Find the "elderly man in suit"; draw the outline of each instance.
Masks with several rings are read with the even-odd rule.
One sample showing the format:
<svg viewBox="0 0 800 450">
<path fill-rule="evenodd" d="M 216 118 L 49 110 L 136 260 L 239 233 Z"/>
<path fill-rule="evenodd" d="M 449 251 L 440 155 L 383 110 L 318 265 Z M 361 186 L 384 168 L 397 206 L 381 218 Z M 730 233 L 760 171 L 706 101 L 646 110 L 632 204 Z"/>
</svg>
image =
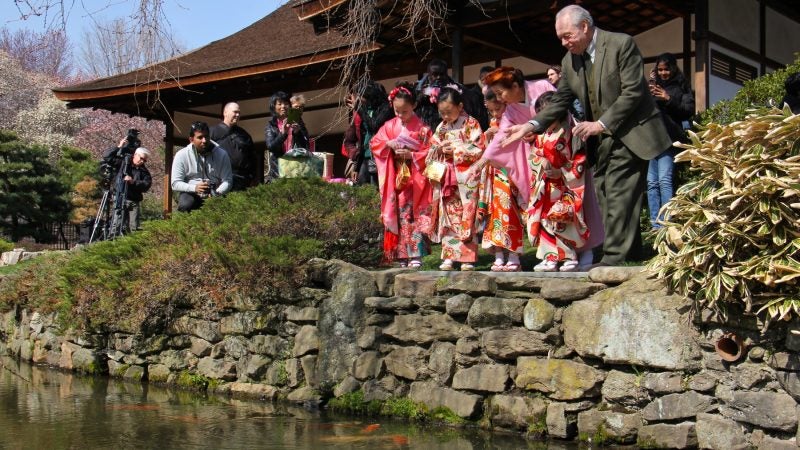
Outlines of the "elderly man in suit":
<svg viewBox="0 0 800 450">
<path fill-rule="evenodd" d="M 671 144 L 658 109 L 649 92 L 641 54 L 630 35 L 609 32 L 596 28 L 588 11 L 578 5 L 570 5 L 557 12 L 555 26 L 557 35 L 568 52 L 562 60 L 562 76 L 552 102 L 527 124 L 512 126 L 504 144 L 522 138 L 526 133 L 543 133 L 555 119 L 562 115 L 577 97 L 585 108 L 586 120 L 576 125 L 572 132 L 587 142 L 590 159 L 593 163 L 595 185 L 603 215 L 606 236 L 603 246 L 602 265 L 618 265 L 634 255 L 640 244 L 639 217 L 646 180 L 647 162 L 667 149 Z"/>
</svg>

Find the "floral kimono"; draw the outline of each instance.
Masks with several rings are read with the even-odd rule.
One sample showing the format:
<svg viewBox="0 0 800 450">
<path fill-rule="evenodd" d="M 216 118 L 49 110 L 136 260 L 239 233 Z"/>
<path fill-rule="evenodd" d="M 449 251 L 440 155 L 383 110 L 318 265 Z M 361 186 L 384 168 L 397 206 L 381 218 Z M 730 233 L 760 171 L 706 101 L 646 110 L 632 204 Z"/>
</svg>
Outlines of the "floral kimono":
<svg viewBox="0 0 800 450">
<path fill-rule="evenodd" d="M 436 229 L 432 236 L 433 241 L 442 243 L 442 260 L 470 263 L 476 262 L 478 250 L 476 217 L 478 198 L 478 178 L 468 176 L 470 167 L 478 160 L 483 152 L 484 140 L 480 125 L 477 120 L 463 112 L 453 124 L 440 123 L 433 135 L 427 159 L 428 165 L 433 161 L 443 161 L 447 166 L 440 182 L 433 181 L 432 216 Z M 454 152 L 450 155 L 444 155 L 440 150 L 444 144 L 449 144 Z"/>
<path fill-rule="evenodd" d="M 484 228 L 481 246 L 485 249 L 505 249 L 520 254 L 523 250 L 523 242 L 524 228 L 520 219 L 520 212 L 515 199 L 518 194 L 509 179 L 507 169 L 487 165 L 482 173 L 479 191 L 478 212 L 480 216 L 484 217 Z M 492 117 L 490 127 L 499 127 L 499 121 Z"/>
<path fill-rule="evenodd" d="M 537 258 L 548 261 L 577 260 L 577 250 L 583 247 L 589 239 L 589 228 L 584 219 L 584 194 L 586 186 L 586 171 L 588 166 L 583 146 L 573 141 L 570 127 L 562 127 L 536 136 L 530 158 L 531 181 L 530 200 L 527 216 L 527 232 L 532 245 L 537 246 Z M 560 178 L 548 178 L 544 171 L 549 167 L 560 170 Z"/>
<path fill-rule="evenodd" d="M 395 117 L 384 124 L 370 142 L 370 147 L 377 166 L 379 187 L 381 198 L 381 218 L 385 228 L 384 237 L 384 256 L 387 261 L 422 257 L 430 252 L 426 236 L 430 236 L 432 230 L 431 211 L 431 185 L 423 173 L 430 140 L 431 132 L 417 116 L 413 116 L 408 123 L 403 124 L 400 119 Z M 393 150 L 388 143 L 399 138 L 418 143 L 418 147 L 413 149 L 413 156 L 405 161 L 399 158 L 395 158 Z M 398 190 L 396 181 L 398 172 L 403 170 L 403 164 L 410 170 L 410 179 Z"/>
</svg>

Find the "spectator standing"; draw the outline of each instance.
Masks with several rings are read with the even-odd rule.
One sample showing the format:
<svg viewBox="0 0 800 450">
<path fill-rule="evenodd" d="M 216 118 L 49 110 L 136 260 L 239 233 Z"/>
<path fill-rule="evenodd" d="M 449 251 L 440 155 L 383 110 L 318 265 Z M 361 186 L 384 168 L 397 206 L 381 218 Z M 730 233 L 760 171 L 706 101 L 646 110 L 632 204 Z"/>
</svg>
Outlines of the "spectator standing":
<svg viewBox="0 0 800 450">
<path fill-rule="evenodd" d="M 174 158 L 171 170 L 171 187 L 175 192 L 179 192 L 178 211 L 186 212 L 201 208 L 206 197 L 226 194 L 232 187 L 233 178 L 230 160 L 227 152 L 209 140 L 209 126 L 204 122 L 195 122 L 191 125 L 189 137 L 190 144 L 177 152 Z"/>
<path fill-rule="evenodd" d="M 257 167 L 253 141 L 249 133 L 238 125 L 240 118 L 240 106 L 233 101 L 225 105 L 223 109 L 223 121 L 210 129 L 210 139 L 227 152 L 230 160 L 233 174 L 233 191 L 241 191 L 255 184 L 256 176 L 255 171 Z"/>
<path fill-rule="evenodd" d="M 400 84 L 390 92 L 389 98 L 396 117 L 386 122 L 369 143 L 378 168 L 379 189 L 381 197 L 381 218 L 385 229 L 383 246 L 385 261 L 399 260 L 402 267 L 418 268 L 422 266 L 421 257 L 430 253 L 428 237 L 432 231 L 431 208 L 431 185 L 422 173 L 425 167 L 425 161 L 430 143 L 431 131 L 413 111 L 416 105 L 412 85 Z"/>
<path fill-rule="evenodd" d="M 151 174 L 145 165 L 150 157 L 150 151 L 146 148 L 140 147 L 135 150 L 131 160 L 131 169 L 130 174 L 124 176 L 124 181 L 128 184 L 127 197 L 125 207 L 127 214 L 125 221 L 125 227 L 132 232 L 140 229 L 141 221 L 141 203 L 143 199 L 143 194 L 147 192 L 151 188 L 152 182 Z"/>
<path fill-rule="evenodd" d="M 374 158 L 369 144 L 372 137 L 376 135 L 378 131 L 391 117 L 392 113 L 385 89 L 380 83 L 369 81 L 366 86 L 362 96 L 352 98 L 354 116 L 351 125 L 345 134 L 345 140 L 344 145 L 352 168 L 349 177 L 357 185 L 372 184 L 378 187 L 378 173 Z"/>
<path fill-rule="evenodd" d="M 635 256 L 641 245 L 639 217 L 646 178 L 647 161 L 669 148 L 671 143 L 656 105 L 649 91 L 643 69 L 643 61 L 635 42 L 629 35 L 610 32 L 596 28 L 590 13 L 578 5 L 569 5 L 557 12 L 555 27 L 557 36 L 568 51 L 561 63 L 564 70 L 552 103 L 528 123 L 510 128 L 504 143 L 508 145 L 531 132 L 542 133 L 567 110 L 576 98 L 580 99 L 586 114 L 586 120 L 576 125 L 572 132 L 581 139 L 589 140 L 588 155 L 594 166 L 595 185 L 603 214 L 606 235 L 603 246 L 604 255 L 600 263 L 604 265 L 618 265 Z"/>
<path fill-rule="evenodd" d="M 658 56 L 653 75 L 650 82 L 650 91 L 656 101 L 665 123 L 668 135 L 673 142 L 688 140 L 682 123 L 688 122 L 695 113 L 695 103 L 694 96 L 689 83 L 678 67 L 676 58 L 671 53 L 665 53 Z M 647 177 L 647 197 L 651 223 L 654 229 L 662 226 L 657 221 L 661 219 L 659 212 L 660 208 L 672 198 L 674 192 L 673 188 L 674 158 L 678 150 L 673 146 L 652 159 L 649 163 Z"/>
<path fill-rule="evenodd" d="M 290 96 L 285 92 L 279 91 L 272 95 L 269 106 L 272 117 L 267 123 L 265 130 L 265 140 L 269 156 L 267 182 L 278 178 L 278 158 L 293 148 L 309 149 L 309 136 L 301 117 L 298 121 L 290 120 L 288 115 L 291 104 Z"/>
</svg>

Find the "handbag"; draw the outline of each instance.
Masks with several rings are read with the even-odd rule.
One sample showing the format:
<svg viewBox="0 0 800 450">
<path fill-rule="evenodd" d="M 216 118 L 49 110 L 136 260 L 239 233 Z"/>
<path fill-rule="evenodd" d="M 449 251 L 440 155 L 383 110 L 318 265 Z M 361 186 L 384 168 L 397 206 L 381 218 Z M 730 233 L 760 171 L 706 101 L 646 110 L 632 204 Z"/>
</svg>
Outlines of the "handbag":
<svg viewBox="0 0 800 450">
<path fill-rule="evenodd" d="M 311 153 L 307 149 L 299 148 L 292 148 L 282 156 L 278 158 L 278 170 L 280 178 L 316 178 L 322 176 L 324 160 Z"/>
<path fill-rule="evenodd" d="M 440 182 L 444 176 L 447 169 L 447 164 L 441 161 L 435 160 L 428 163 L 423 172 L 424 176 L 433 182 Z"/>
<path fill-rule="evenodd" d="M 396 190 L 399 191 L 403 190 L 407 185 L 410 179 L 411 175 L 410 170 L 408 166 L 404 160 L 400 166 L 397 171 L 395 183 Z"/>
<path fill-rule="evenodd" d="M 571 200 L 557 200 L 551 207 L 547 214 L 547 220 L 557 223 L 568 223 L 574 221 L 574 206 Z"/>
</svg>

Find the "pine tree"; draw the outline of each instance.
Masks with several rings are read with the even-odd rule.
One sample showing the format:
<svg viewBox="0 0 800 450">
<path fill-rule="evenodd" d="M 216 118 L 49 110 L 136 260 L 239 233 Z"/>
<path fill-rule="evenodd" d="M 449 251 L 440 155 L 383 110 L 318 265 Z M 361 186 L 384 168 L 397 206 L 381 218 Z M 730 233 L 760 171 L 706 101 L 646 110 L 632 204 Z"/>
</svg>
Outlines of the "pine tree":
<svg viewBox="0 0 800 450">
<path fill-rule="evenodd" d="M 58 170 L 48 162 L 48 150 L 40 146 L 27 144 L 19 140 L 15 134 L 0 130 L 0 230 L 13 241 L 18 241 L 21 237 L 30 236 L 38 242 L 49 240 L 50 236 L 46 229 L 47 224 L 66 221 L 70 213 L 69 189 L 59 176 Z"/>
</svg>

